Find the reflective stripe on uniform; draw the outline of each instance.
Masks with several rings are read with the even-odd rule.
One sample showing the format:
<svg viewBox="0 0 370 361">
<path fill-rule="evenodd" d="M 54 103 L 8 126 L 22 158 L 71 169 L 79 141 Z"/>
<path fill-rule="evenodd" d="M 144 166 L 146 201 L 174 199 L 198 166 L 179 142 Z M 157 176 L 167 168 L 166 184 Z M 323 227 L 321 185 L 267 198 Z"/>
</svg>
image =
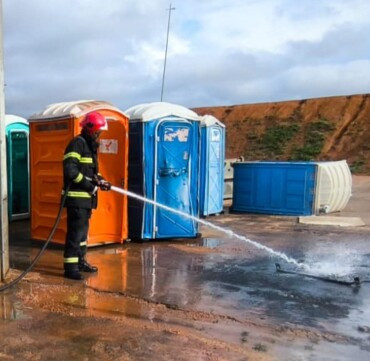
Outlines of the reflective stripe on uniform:
<svg viewBox="0 0 370 361">
<path fill-rule="evenodd" d="M 78 183 L 82 181 L 83 177 L 83 174 L 81 173 L 79 173 L 77 177 L 73 180 L 74 183 Z"/>
<path fill-rule="evenodd" d="M 64 263 L 78 263 L 79 260 L 78 257 L 67 257 L 69 258 L 64 258 Z"/>
<path fill-rule="evenodd" d="M 87 193 L 89 192 L 72 191 L 68 191 L 67 194 L 68 197 L 83 198 L 91 198 L 91 194 Z M 62 195 L 66 194 L 65 193 L 64 189 L 63 191 L 62 189 Z"/>
<path fill-rule="evenodd" d="M 91 196 L 88 192 L 72 191 L 68 191 L 67 194 L 68 197 L 85 198 L 91 198 Z"/>
<path fill-rule="evenodd" d="M 87 241 L 83 241 L 85 242 L 81 242 L 80 244 L 81 248 L 82 246 L 86 246 L 87 245 Z"/>
<path fill-rule="evenodd" d="M 89 157 L 81 157 L 80 159 L 80 163 L 84 163 L 91 164 L 93 163 L 93 158 Z"/>
<path fill-rule="evenodd" d="M 79 153 L 75 152 L 70 152 L 66 154 L 65 154 L 63 159 L 66 160 L 64 159 L 71 158 L 75 158 L 79 160 L 81 159 L 81 155 Z"/>
</svg>

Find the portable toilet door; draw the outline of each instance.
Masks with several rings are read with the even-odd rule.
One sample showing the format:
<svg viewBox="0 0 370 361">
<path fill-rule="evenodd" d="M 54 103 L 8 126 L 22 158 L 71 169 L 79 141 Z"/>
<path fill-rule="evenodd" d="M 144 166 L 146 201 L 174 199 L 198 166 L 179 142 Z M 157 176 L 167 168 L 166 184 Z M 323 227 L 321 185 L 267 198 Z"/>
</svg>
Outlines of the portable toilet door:
<svg viewBox="0 0 370 361">
<path fill-rule="evenodd" d="M 201 118 L 201 151 L 200 182 L 200 214 L 204 216 L 221 213 L 223 209 L 224 187 L 224 170 L 225 148 L 225 125 L 211 115 L 206 115 Z"/>
<path fill-rule="evenodd" d="M 199 116 L 191 110 L 175 104 L 161 102 L 137 105 L 125 111 L 130 118 L 130 146 L 129 177 L 129 190 L 168 207 L 196 217 L 199 215 L 198 198 L 199 152 L 199 139 L 200 135 Z M 129 199 L 129 237 L 134 238 L 145 239 L 195 237 L 198 231 L 198 222 L 157 206 Z"/>
<path fill-rule="evenodd" d="M 31 176 L 31 238 L 41 240 L 46 240 L 53 226 L 59 208 L 63 183 L 63 169 L 62 164 L 65 149 L 69 141 L 80 133 L 80 123 L 87 112 L 98 111 L 108 120 L 108 130 L 104 131 L 99 139 L 100 145 L 98 154 L 99 160 L 99 172 L 112 184 L 127 189 L 128 137 L 128 118 L 121 110 L 106 102 L 92 100 L 51 104 L 41 112 L 30 117 L 30 154 Z M 114 192 L 99 192 L 98 199 L 98 207 L 92 214 L 87 242 L 88 246 L 111 243 L 121 243 L 127 239 L 127 197 Z M 66 213 L 63 213 L 62 219 L 53 239 L 54 242 L 64 244 L 66 231 Z"/>
<path fill-rule="evenodd" d="M 5 115 L 6 133 L 7 162 L 8 184 L 8 209 L 9 221 L 28 218 L 30 213 L 29 200 L 29 193 L 30 189 L 29 184 L 29 126 L 27 120 L 21 117 L 13 115 Z"/>
</svg>

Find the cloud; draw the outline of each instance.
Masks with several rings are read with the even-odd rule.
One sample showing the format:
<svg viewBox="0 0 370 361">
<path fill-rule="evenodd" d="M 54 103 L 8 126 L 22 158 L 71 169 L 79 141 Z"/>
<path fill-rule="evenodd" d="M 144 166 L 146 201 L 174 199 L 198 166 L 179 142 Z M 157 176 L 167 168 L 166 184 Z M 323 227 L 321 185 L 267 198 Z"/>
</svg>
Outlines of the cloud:
<svg viewBox="0 0 370 361">
<path fill-rule="evenodd" d="M 279 88 L 288 95 L 292 92 L 297 94 L 297 99 L 301 98 L 298 93 L 304 89 L 307 97 L 315 97 L 319 90 L 321 96 L 331 96 L 334 88 L 336 89 L 336 95 L 344 95 L 348 94 L 348 89 L 352 89 L 351 93 L 367 93 L 369 90 L 368 79 L 368 75 L 370 71 L 370 60 L 361 60 L 359 61 L 352 61 L 342 64 L 328 64 L 316 66 L 303 66 L 294 68 L 281 75 L 277 80 L 280 84 Z"/>
<path fill-rule="evenodd" d="M 321 96 L 369 92 L 370 74 L 367 70 L 369 58 L 370 4 L 367 0 L 304 0 L 300 1 L 290 0 L 212 0 L 189 0 L 172 4 L 176 9 L 172 12 L 165 83 L 164 100 L 181 104 L 190 107 L 224 105 L 303 98 Z M 4 4 L 4 39 L 6 112 L 27 117 L 54 102 L 84 99 L 100 99 L 109 101 L 122 109 L 141 103 L 160 100 L 168 17 L 168 2 L 163 0 L 104 0 L 55 0 L 47 2 L 43 0 L 6 0 Z"/>
</svg>

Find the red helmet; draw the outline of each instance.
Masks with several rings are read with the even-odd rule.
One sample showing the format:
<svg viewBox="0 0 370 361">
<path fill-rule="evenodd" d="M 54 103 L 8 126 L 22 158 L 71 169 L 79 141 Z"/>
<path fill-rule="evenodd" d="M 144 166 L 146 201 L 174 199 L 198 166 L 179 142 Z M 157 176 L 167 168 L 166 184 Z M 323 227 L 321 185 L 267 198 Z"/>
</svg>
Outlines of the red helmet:
<svg viewBox="0 0 370 361">
<path fill-rule="evenodd" d="M 108 129 L 107 122 L 104 116 L 98 112 L 96 111 L 92 111 L 94 112 L 87 113 L 84 118 L 81 122 L 80 125 L 83 129 L 87 131 L 87 133 L 91 135 L 101 130 L 106 130 Z"/>
</svg>

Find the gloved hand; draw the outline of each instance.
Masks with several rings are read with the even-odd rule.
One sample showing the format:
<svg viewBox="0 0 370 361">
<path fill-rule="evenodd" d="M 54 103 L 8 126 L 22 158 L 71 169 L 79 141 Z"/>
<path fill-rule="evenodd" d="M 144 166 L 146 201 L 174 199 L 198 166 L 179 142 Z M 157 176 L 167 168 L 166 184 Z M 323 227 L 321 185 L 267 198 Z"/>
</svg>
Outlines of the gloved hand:
<svg viewBox="0 0 370 361">
<path fill-rule="evenodd" d="M 95 175 L 92 182 L 103 191 L 109 191 L 111 188 L 111 183 L 107 181 L 99 174 L 100 175 Z"/>
<path fill-rule="evenodd" d="M 111 188 L 111 183 L 103 179 L 99 181 L 98 186 L 102 191 L 109 191 Z"/>
</svg>

